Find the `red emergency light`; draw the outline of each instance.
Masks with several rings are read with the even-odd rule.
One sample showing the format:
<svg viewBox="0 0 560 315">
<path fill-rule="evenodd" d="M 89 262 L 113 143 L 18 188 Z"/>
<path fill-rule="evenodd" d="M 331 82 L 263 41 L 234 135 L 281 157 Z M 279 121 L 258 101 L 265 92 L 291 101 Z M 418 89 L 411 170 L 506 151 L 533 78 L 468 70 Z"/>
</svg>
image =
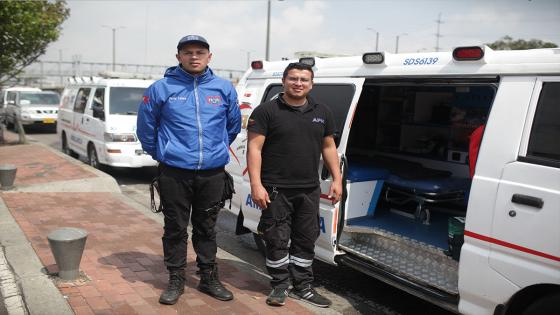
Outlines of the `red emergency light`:
<svg viewBox="0 0 560 315">
<path fill-rule="evenodd" d="M 458 61 L 469 60 L 479 60 L 483 58 L 484 56 L 484 52 L 482 48 L 478 46 L 471 46 L 469 47 L 459 47 L 454 49 L 453 52 L 453 58 Z"/>
<path fill-rule="evenodd" d="M 251 68 L 254 70 L 258 70 L 263 69 L 263 61 L 252 61 L 251 64 Z"/>
</svg>

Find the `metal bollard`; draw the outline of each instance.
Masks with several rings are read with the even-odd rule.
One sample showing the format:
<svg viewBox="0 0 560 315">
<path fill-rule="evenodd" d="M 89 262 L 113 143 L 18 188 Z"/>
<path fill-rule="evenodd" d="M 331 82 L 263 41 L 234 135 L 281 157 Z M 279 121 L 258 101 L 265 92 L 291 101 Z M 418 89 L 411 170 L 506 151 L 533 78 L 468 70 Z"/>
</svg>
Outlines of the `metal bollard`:
<svg viewBox="0 0 560 315">
<path fill-rule="evenodd" d="M 49 244 L 59 270 L 58 277 L 64 280 L 74 280 L 78 278 L 79 274 L 79 267 L 88 234 L 85 230 L 77 228 L 67 227 L 62 227 L 48 234 L 47 239 L 48 237 Z"/>
<path fill-rule="evenodd" d="M 16 172 L 17 170 L 16 166 L 8 164 L 3 164 L 1 165 L 0 166 L 0 190 L 10 190 L 14 188 L 13 184 L 16 176 Z"/>
</svg>

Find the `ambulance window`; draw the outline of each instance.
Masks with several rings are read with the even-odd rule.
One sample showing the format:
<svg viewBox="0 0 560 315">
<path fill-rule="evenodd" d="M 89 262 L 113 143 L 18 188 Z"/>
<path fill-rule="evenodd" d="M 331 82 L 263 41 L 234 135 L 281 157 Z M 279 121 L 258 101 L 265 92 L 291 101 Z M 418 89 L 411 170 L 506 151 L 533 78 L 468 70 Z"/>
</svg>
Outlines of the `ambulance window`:
<svg viewBox="0 0 560 315">
<path fill-rule="evenodd" d="M 560 133 L 560 107 L 558 101 L 560 98 L 560 82 L 545 82 L 542 87 L 531 131 L 527 153 L 527 157 L 535 158 L 544 162 L 551 162 L 557 166 L 560 161 L 560 143 L 557 138 Z"/>
<path fill-rule="evenodd" d="M 310 94 L 313 99 L 328 106 L 331 110 L 336 121 L 336 129 L 339 134 L 343 128 L 347 115 L 355 90 L 355 86 L 351 84 L 314 84 Z M 279 93 L 283 91 L 283 87 L 280 85 L 271 85 L 265 94 L 264 101 L 268 101 L 276 97 Z M 341 134 L 337 136 L 340 138 Z"/>
<path fill-rule="evenodd" d="M 80 113 L 84 113 L 89 95 L 91 90 L 91 88 L 80 88 L 78 92 L 75 101 L 74 108 L 74 112 Z"/>
</svg>

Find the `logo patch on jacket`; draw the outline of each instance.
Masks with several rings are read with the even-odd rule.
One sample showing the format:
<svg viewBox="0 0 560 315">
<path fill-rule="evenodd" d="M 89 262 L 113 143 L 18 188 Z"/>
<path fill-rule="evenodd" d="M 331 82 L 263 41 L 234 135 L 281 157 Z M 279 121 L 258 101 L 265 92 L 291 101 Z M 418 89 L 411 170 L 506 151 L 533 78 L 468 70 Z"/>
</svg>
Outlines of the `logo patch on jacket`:
<svg viewBox="0 0 560 315">
<path fill-rule="evenodd" d="M 206 98 L 207 104 L 216 105 L 220 105 L 222 103 L 222 99 L 221 96 L 217 95 L 219 96 L 207 96 Z"/>
<path fill-rule="evenodd" d="M 325 124 L 325 120 L 322 118 L 317 117 L 313 118 L 312 122 L 314 123 L 318 123 Z"/>
<path fill-rule="evenodd" d="M 143 96 L 143 103 L 146 104 L 149 102 L 149 96 Z"/>
</svg>

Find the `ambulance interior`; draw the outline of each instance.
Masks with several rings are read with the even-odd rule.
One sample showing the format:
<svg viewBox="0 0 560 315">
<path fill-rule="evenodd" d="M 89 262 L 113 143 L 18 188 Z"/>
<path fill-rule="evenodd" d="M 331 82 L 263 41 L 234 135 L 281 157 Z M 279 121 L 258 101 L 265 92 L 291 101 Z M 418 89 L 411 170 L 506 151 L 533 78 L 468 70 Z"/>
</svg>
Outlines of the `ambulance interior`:
<svg viewBox="0 0 560 315">
<path fill-rule="evenodd" d="M 425 81 L 420 80 L 403 83 L 401 78 L 398 83 L 389 81 L 366 80 L 352 122 L 346 150 L 347 164 L 346 173 L 348 202 L 345 211 L 344 231 L 360 231 L 364 233 L 380 232 L 416 242 L 436 249 L 458 260 L 458 251 L 462 242 L 450 247 L 448 235 L 452 224 L 460 225 L 464 221 L 469 195 L 471 180 L 469 165 L 469 146 L 475 146 L 481 135 L 470 137 L 476 129 L 483 130 L 496 90 L 496 82 L 488 80 L 484 81 Z"/>
</svg>

